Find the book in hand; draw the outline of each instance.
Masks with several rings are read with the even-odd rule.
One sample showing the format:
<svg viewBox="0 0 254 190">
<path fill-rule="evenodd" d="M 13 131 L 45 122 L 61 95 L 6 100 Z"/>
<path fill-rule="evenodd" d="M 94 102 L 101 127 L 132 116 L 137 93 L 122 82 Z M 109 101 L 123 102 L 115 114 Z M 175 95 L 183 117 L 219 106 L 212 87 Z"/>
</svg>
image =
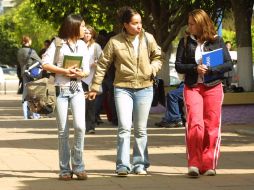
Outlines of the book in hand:
<svg viewBox="0 0 254 190">
<path fill-rule="evenodd" d="M 70 68 L 81 68 L 81 67 L 83 56 L 78 56 L 64 55 L 63 64 L 63 68 L 67 69 Z"/>
<path fill-rule="evenodd" d="M 202 63 L 212 68 L 218 66 L 218 65 L 222 65 L 224 62 L 223 53 L 223 49 L 221 48 L 211 51 L 202 53 Z M 219 74 L 217 75 L 205 75 L 204 78 L 204 82 L 207 82 L 222 78 L 223 77 Z"/>
<path fill-rule="evenodd" d="M 202 52 L 202 63 L 208 66 L 209 67 L 213 67 L 223 64 L 224 60 L 223 59 L 223 50 L 224 49 L 220 48 L 212 51 L 205 52 Z"/>
</svg>

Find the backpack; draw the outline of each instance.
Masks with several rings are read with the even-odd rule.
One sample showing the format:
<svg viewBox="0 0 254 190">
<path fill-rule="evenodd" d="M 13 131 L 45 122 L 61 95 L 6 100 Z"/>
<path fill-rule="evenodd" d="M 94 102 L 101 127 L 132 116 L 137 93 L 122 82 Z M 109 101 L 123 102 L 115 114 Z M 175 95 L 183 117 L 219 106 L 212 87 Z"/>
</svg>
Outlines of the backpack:
<svg viewBox="0 0 254 190">
<path fill-rule="evenodd" d="M 27 63 L 28 64 L 24 65 L 24 74 L 28 80 L 29 81 L 31 81 L 39 79 L 43 77 L 43 73 L 46 74 L 43 71 L 41 64 L 41 60 L 36 53 L 33 57 L 31 55 L 34 50 L 30 48 L 26 61 Z"/>
<path fill-rule="evenodd" d="M 43 70 L 40 62 L 39 61 L 35 61 L 32 65 L 25 70 L 24 73 L 26 77 L 29 81 L 33 81 L 39 79 L 43 77 Z"/>
<path fill-rule="evenodd" d="M 27 92 L 26 100 L 28 101 L 28 106 L 30 110 L 31 111 L 35 113 L 44 114 L 49 114 L 53 112 L 54 112 L 56 103 L 56 93 L 54 83 L 54 77 L 52 74 L 48 77 L 44 77 L 40 79 L 29 82 L 26 84 Z M 60 50 L 62 46 L 62 41 L 60 38 L 56 37 L 54 42 L 56 46 L 56 48 L 54 58 L 54 64 L 56 65 Z"/>
<path fill-rule="evenodd" d="M 26 99 L 28 102 L 28 106 L 30 110 L 31 111 L 35 113 L 44 114 L 49 114 L 53 112 L 55 108 L 55 87 L 53 82 L 54 80 L 54 77 L 49 77 L 51 78 L 44 77 L 44 78 L 37 80 L 29 82 L 26 85 L 28 94 L 27 92 L 27 96 Z M 49 81 L 49 80 L 53 80 L 53 81 Z"/>
</svg>

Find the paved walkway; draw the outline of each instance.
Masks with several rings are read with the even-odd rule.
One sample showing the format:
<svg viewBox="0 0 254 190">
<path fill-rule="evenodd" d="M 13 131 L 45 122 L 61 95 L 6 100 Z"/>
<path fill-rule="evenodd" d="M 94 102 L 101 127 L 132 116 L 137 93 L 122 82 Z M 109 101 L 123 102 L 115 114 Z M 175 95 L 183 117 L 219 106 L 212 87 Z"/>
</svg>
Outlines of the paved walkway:
<svg viewBox="0 0 254 190">
<path fill-rule="evenodd" d="M 85 149 L 84 154 L 86 167 L 89 177 L 88 181 L 80 181 L 74 180 L 66 182 L 57 180 L 58 176 L 57 131 L 55 125 L 55 118 L 45 118 L 38 120 L 30 120 L 24 121 L 22 117 L 20 97 L 15 95 L 0 95 L 0 188 L 4 190 L 62 190 L 66 189 L 85 190 L 127 190 L 131 189 L 150 190 L 182 190 L 186 189 L 233 190 L 252 190 L 254 187 L 254 136 L 249 133 L 243 134 L 235 133 L 239 129 L 253 132 L 254 124 L 242 124 L 238 125 L 226 124 L 223 125 L 221 155 L 217 172 L 219 174 L 214 177 L 205 177 L 203 176 L 198 179 L 188 179 L 185 174 L 187 170 L 186 163 L 184 137 L 184 129 L 162 129 L 153 127 L 154 122 L 160 120 L 162 114 L 151 114 L 149 118 L 149 149 L 151 165 L 148 176 L 140 176 L 130 175 L 125 178 L 116 177 L 114 173 L 115 164 L 116 128 L 106 122 L 98 127 L 95 135 L 87 135 L 85 141 Z"/>
</svg>

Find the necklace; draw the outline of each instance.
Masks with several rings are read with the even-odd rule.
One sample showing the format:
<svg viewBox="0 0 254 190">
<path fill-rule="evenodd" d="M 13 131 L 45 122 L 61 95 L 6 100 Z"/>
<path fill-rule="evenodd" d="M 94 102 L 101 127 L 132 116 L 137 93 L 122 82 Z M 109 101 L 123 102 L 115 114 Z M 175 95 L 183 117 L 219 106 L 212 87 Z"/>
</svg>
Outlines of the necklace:
<svg viewBox="0 0 254 190">
<path fill-rule="evenodd" d="M 69 48 L 72 53 L 77 53 L 78 49 L 77 42 L 76 40 L 74 44 L 73 40 L 67 40 L 67 44 Z"/>
</svg>

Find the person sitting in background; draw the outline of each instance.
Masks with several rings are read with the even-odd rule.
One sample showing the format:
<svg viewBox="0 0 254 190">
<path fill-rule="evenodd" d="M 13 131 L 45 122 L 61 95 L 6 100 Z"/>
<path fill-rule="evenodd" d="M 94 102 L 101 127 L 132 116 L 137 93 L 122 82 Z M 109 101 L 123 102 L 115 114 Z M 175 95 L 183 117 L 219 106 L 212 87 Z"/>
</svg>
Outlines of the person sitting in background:
<svg viewBox="0 0 254 190">
<path fill-rule="evenodd" d="M 231 85 L 232 79 L 232 71 L 230 72 L 225 73 L 225 78 L 223 82 L 224 86 L 223 85 L 224 91 L 224 92 L 228 91 L 228 88 L 229 90 Z M 225 44 L 225 45 L 229 52 L 230 50 L 231 52 L 232 45 L 230 41 L 226 41 Z"/>
<path fill-rule="evenodd" d="M 233 63 L 233 69 L 230 71 L 225 73 L 224 75 L 225 79 L 223 81 L 223 88 L 224 92 L 239 92 L 244 91 L 240 88 L 237 88 L 235 84 L 239 81 L 236 69 L 237 61 L 237 51 L 233 51 L 232 44 L 230 41 L 226 41 L 225 44 L 225 45 L 228 50 Z M 240 91 L 237 90 L 239 89 Z"/>
<path fill-rule="evenodd" d="M 177 88 L 168 92 L 166 98 L 166 111 L 164 116 L 160 122 L 155 123 L 156 126 L 160 127 L 171 128 L 175 128 L 184 127 L 184 121 L 185 123 L 183 108 L 182 110 L 183 104 L 183 90 L 184 84 L 182 81 Z"/>
<path fill-rule="evenodd" d="M 225 44 L 226 48 L 227 46 L 228 51 L 231 51 L 232 46 L 230 41 L 226 41 Z"/>
</svg>

